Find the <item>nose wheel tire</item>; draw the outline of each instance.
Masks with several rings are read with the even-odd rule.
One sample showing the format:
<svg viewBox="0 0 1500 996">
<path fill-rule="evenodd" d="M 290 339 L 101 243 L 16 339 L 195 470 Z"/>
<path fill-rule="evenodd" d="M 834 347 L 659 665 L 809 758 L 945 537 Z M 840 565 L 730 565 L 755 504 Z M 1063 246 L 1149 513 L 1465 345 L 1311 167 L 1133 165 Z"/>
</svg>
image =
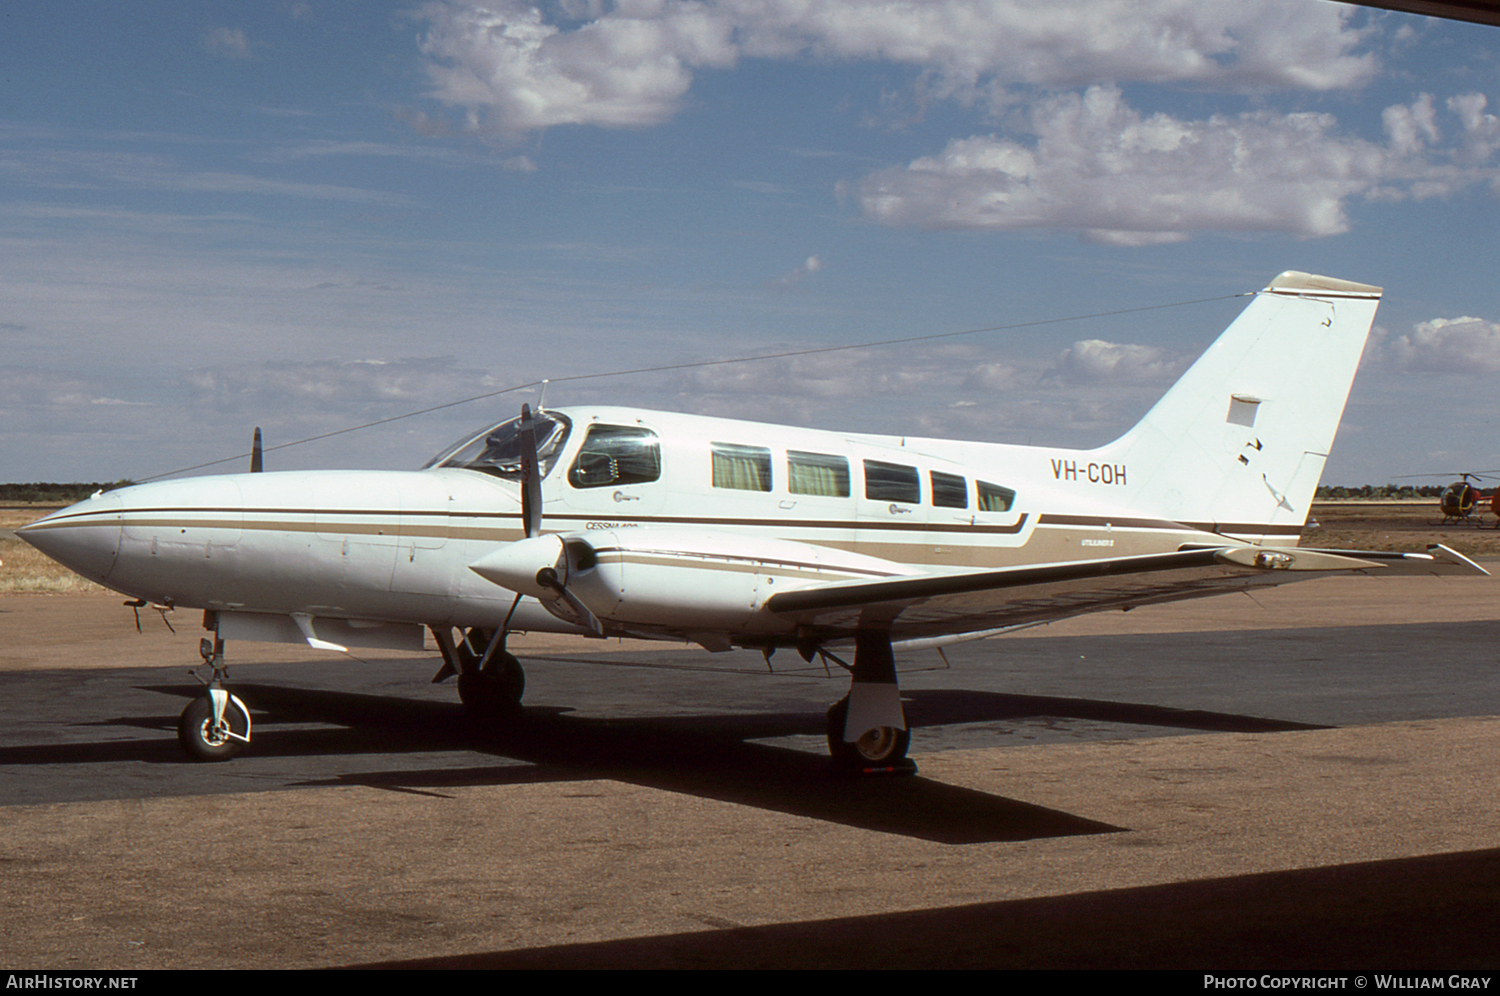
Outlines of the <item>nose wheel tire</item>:
<svg viewBox="0 0 1500 996">
<path fill-rule="evenodd" d="M 910 741 L 909 730 L 893 727 L 878 727 L 865 732 L 853 742 L 843 740 L 849 700 L 845 698 L 834 704 L 827 712 L 827 737 L 830 753 L 840 767 L 853 770 L 880 769 L 903 767 Z"/>
<path fill-rule="evenodd" d="M 179 716 L 178 737 L 183 750 L 194 760 L 211 762 L 228 760 L 239 754 L 245 745 L 244 739 L 235 739 L 231 734 L 245 737 L 249 728 L 249 720 L 232 700 L 225 707 L 223 720 L 216 725 L 211 701 L 206 696 L 193 699 Z"/>
</svg>

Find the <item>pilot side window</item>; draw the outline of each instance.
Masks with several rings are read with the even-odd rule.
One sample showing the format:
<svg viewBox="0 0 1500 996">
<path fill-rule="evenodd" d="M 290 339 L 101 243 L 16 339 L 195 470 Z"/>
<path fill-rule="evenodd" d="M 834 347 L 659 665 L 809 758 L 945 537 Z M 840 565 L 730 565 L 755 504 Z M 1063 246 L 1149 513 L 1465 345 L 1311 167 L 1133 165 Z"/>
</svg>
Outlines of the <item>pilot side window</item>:
<svg viewBox="0 0 1500 996">
<path fill-rule="evenodd" d="M 930 473 L 931 485 L 931 501 L 934 506 L 940 507 L 966 509 L 968 507 L 967 482 L 964 477 L 936 471 Z"/>
<path fill-rule="evenodd" d="M 766 448 L 723 443 L 712 443 L 712 485 L 716 488 L 769 492 L 772 487 L 770 450 Z"/>
<path fill-rule="evenodd" d="M 1009 512 L 1012 508 L 1016 494 L 1013 490 L 981 481 L 976 482 L 978 497 L 978 510 L 989 512 Z"/>
<path fill-rule="evenodd" d="M 793 494 L 846 498 L 850 496 L 850 474 L 848 460 L 842 456 L 799 451 L 788 451 L 788 491 Z"/>
<path fill-rule="evenodd" d="M 644 483 L 659 480 L 661 473 L 660 445 L 656 433 L 641 427 L 595 424 L 590 426 L 582 447 L 568 474 L 568 481 L 574 488 L 591 488 Z"/>
<path fill-rule="evenodd" d="M 916 467 L 893 464 L 871 460 L 864 460 L 866 499 L 914 504 L 920 502 L 920 478 Z"/>
</svg>

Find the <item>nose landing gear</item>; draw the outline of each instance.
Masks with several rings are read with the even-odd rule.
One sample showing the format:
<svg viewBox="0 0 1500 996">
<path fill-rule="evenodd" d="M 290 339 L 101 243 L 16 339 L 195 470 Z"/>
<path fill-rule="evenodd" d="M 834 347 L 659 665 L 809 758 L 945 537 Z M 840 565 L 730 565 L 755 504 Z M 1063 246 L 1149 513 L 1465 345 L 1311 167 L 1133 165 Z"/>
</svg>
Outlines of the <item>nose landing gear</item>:
<svg viewBox="0 0 1500 996">
<path fill-rule="evenodd" d="M 194 670 L 193 674 L 207 686 L 203 696 L 193 699 L 180 715 L 178 723 L 179 742 L 186 754 L 195 761 L 224 761 L 233 758 L 250 742 L 251 720 L 247 707 L 238 697 L 228 692 L 223 686 L 228 671 L 223 659 L 223 640 L 216 635 L 214 639 L 202 638 L 199 649 L 205 665 L 211 668 L 211 678 L 205 679 Z"/>
</svg>

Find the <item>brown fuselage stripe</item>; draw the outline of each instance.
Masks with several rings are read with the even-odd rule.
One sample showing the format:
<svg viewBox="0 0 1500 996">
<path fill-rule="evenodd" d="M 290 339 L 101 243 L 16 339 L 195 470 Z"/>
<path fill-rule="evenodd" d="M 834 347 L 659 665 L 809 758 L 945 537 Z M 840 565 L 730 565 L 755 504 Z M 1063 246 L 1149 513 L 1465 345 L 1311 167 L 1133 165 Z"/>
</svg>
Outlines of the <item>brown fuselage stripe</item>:
<svg viewBox="0 0 1500 996">
<path fill-rule="evenodd" d="M 520 522 L 520 513 L 453 510 L 433 510 L 189 507 L 152 507 L 80 513 L 75 518 L 99 518 L 102 524 L 117 522 L 126 527 L 147 525 L 306 531 L 311 527 L 336 532 L 361 531 L 363 523 L 335 521 L 343 518 L 395 520 L 472 519 Z M 638 525 L 680 525 L 710 527 L 775 527 L 789 529 L 809 529 L 963 534 L 968 535 L 1015 535 L 1021 532 L 1031 513 L 1022 513 L 1013 525 L 985 525 L 957 522 L 887 522 L 864 520 L 835 520 L 716 518 L 676 516 L 619 516 L 606 519 L 600 514 L 568 512 L 548 515 L 549 522 L 605 522 Z M 1136 529 L 1254 535 L 1299 535 L 1303 529 L 1300 524 L 1229 523 L 1180 523 L 1162 519 L 1043 513 L 1036 518 L 1039 526 Z M 185 522 L 140 522 L 131 517 L 171 514 L 265 516 L 312 516 L 315 521 L 194 520 Z M 437 535 L 428 531 L 408 530 L 407 535 Z M 51 520 L 61 526 L 70 516 Z"/>
</svg>

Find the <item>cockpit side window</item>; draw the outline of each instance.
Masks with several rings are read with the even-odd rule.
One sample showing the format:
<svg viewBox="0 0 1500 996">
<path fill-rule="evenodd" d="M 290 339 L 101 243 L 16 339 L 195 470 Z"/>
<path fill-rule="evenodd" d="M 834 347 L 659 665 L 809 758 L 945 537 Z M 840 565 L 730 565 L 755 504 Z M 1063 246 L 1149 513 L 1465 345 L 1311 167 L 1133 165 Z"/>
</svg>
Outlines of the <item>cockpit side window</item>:
<svg viewBox="0 0 1500 996">
<path fill-rule="evenodd" d="M 519 481 L 521 476 L 520 417 L 499 424 L 461 441 L 427 462 L 422 469 L 437 467 L 455 467 L 479 471 L 510 480 Z M 533 417 L 533 429 L 536 442 L 540 476 L 545 477 L 555 464 L 569 436 L 572 422 L 565 416 L 550 412 L 537 412 Z"/>
<path fill-rule="evenodd" d="M 642 427 L 595 424 L 590 426 L 579 453 L 568 473 L 568 481 L 575 488 L 592 488 L 653 482 L 661 477 L 661 460 L 659 440 L 655 433 Z"/>
</svg>

